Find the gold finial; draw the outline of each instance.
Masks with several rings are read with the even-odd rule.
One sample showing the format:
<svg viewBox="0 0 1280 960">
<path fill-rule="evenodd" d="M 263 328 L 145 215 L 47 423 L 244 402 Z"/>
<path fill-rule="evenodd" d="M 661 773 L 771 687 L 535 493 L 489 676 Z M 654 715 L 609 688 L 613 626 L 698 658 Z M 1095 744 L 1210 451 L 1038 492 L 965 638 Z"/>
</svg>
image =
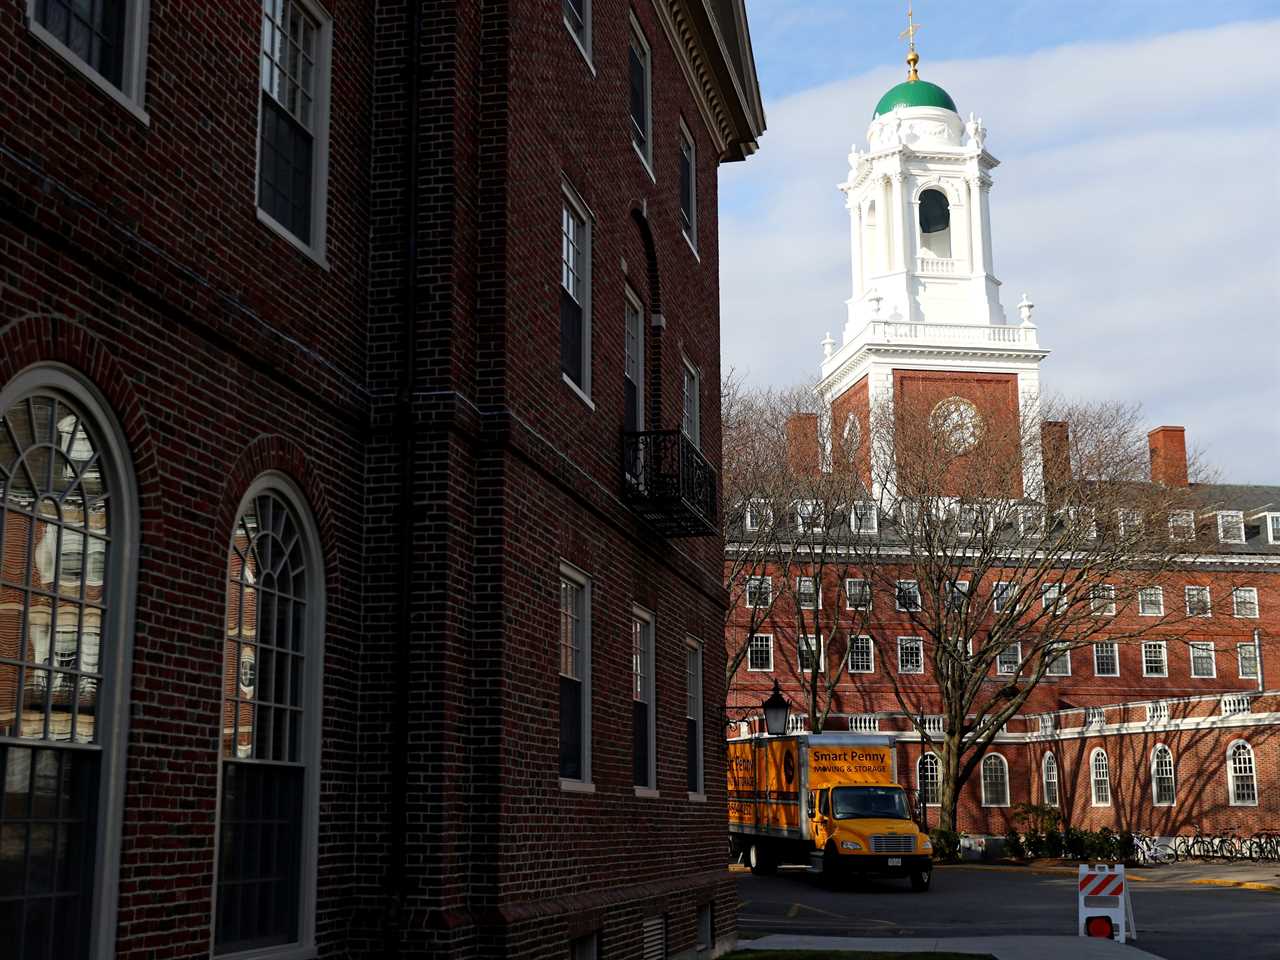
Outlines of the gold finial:
<svg viewBox="0 0 1280 960">
<path fill-rule="evenodd" d="M 908 39 L 909 50 L 906 60 L 908 67 L 908 82 L 914 82 L 918 80 L 917 65 L 920 59 L 915 46 L 915 35 L 922 26 L 914 23 L 911 2 L 908 6 L 908 27 L 899 35 L 899 39 Z"/>
</svg>

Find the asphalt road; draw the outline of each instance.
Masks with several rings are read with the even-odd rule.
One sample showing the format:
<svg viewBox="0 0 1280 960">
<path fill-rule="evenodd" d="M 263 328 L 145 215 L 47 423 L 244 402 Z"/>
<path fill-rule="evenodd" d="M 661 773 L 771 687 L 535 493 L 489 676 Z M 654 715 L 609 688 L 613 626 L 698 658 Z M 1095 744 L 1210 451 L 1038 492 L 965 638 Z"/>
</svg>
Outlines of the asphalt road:
<svg viewBox="0 0 1280 960">
<path fill-rule="evenodd" d="M 1076 931 L 1076 880 L 1072 876 L 991 870 L 980 867 L 951 866 L 935 869 L 930 893 L 912 894 L 907 881 L 850 882 L 832 890 L 816 876 L 785 869 L 772 878 L 736 873 L 740 901 L 739 930 L 743 936 L 783 933 L 868 937 L 930 936 L 1073 935 Z M 1280 893 L 1153 881 L 1129 883 L 1138 933 L 1137 947 L 1170 960 L 1280 960 Z"/>
</svg>

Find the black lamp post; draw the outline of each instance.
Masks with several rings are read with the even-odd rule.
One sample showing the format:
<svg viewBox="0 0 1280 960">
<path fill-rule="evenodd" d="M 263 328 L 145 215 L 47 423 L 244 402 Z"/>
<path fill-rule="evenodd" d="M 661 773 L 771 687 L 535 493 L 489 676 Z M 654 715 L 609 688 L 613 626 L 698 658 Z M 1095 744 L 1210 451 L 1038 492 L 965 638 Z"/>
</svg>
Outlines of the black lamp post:
<svg viewBox="0 0 1280 960">
<path fill-rule="evenodd" d="M 781 691 L 779 683 L 775 678 L 774 688 L 771 694 L 763 703 L 763 708 L 767 733 L 772 736 L 779 736 L 786 732 L 789 703 Z"/>
</svg>

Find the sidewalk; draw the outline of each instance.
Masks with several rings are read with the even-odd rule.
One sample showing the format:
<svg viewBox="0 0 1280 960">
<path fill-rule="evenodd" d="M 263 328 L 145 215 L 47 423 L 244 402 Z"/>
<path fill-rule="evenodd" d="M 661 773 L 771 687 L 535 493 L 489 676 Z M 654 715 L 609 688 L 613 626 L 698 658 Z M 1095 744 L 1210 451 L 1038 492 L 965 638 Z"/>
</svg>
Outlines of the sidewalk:
<svg viewBox="0 0 1280 960">
<path fill-rule="evenodd" d="M 814 950 L 900 952 L 947 952 L 994 956 L 999 960 L 1161 960 L 1157 955 L 1107 940 L 1062 936 L 1026 936 L 930 938 L 854 938 L 811 936 L 769 935 L 762 938 L 738 942 L 737 950 Z"/>
<path fill-rule="evenodd" d="M 1125 874 L 1136 883 L 1184 884 L 1232 887 L 1273 892 L 1280 892 L 1280 864 L 1270 863 L 1189 861 L 1179 863 L 1147 867 L 1130 867 Z M 1033 861 L 1027 864 L 1001 863 L 980 863 L 938 864 L 935 869 L 950 871 L 955 870 L 1022 872 L 1037 874 L 1077 875 L 1078 864 L 1052 860 L 1048 861 Z"/>
</svg>

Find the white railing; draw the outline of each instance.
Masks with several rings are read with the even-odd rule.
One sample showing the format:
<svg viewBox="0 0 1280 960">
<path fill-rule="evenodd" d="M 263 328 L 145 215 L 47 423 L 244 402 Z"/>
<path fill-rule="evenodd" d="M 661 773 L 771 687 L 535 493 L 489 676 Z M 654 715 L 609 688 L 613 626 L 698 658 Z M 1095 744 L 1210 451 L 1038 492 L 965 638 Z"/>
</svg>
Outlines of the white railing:
<svg viewBox="0 0 1280 960">
<path fill-rule="evenodd" d="M 851 715 L 849 718 L 849 728 L 851 732 L 868 733 L 875 733 L 879 732 L 880 726 L 880 721 L 878 716 L 874 714 L 865 714 L 861 715 Z"/>
<path fill-rule="evenodd" d="M 1038 348 L 1037 328 L 1006 325 L 949 324 L 883 320 L 870 320 L 855 340 L 859 345 L 867 343 L 908 343 Z"/>
<path fill-rule="evenodd" d="M 1240 695 L 1227 695 L 1222 697 L 1221 704 L 1221 713 L 1225 716 L 1250 712 L 1250 697 L 1246 694 Z"/>
<path fill-rule="evenodd" d="M 960 261 L 929 256 L 917 256 L 917 273 L 948 276 L 954 276 L 960 273 Z"/>
</svg>

